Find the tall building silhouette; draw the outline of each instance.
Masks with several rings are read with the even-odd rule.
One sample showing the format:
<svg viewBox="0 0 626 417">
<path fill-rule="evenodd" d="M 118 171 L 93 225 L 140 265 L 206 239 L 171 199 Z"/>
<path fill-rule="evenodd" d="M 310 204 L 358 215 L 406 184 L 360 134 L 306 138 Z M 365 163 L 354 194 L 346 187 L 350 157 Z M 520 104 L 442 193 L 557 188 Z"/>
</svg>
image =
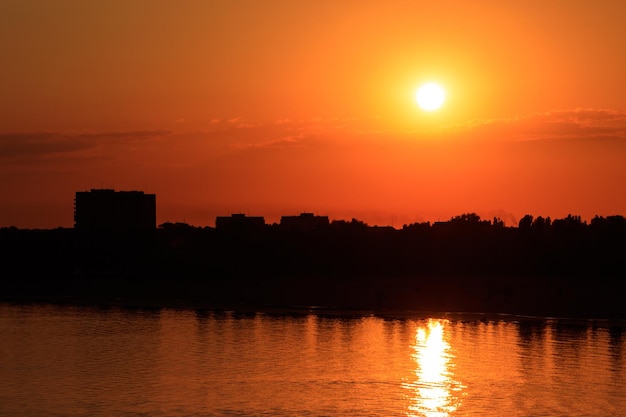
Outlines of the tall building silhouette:
<svg viewBox="0 0 626 417">
<path fill-rule="evenodd" d="M 146 194 L 141 191 L 117 191 L 110 189 L 90 189 L 92 191 L 76 192 L 74 211 L 74 227 L 83 230 L 151 230 L 156 228 L 156 194 Z"/>
</svg>

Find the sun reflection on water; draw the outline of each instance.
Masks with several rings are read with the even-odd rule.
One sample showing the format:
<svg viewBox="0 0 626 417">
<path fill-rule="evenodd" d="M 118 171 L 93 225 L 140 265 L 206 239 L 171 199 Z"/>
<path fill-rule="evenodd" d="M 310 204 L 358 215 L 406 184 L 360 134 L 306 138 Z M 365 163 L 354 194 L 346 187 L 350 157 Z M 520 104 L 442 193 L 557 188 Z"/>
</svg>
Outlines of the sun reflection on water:
<svg viewBox="0 0 626 417">
<path fill-rule="evenodd" d="M 407 415 L 411 417 L 423 416 L 430 417 L 443 417 L 448 416 L 457 409 L 460 404 L 460 392 L 462 388 L 461 384 L 453 380 L 451 369 L 454 365 L 450 363 L 453 358 L 450 352 L 450 347 L 445 338 L 445 321 L 430 319 L 427 326 L 419 327 L 416 332 L 413 358 L 416 363 L 415 380 L 405 382 L 404 387 L 410 390 L 411 401 Z"/>
</svg>

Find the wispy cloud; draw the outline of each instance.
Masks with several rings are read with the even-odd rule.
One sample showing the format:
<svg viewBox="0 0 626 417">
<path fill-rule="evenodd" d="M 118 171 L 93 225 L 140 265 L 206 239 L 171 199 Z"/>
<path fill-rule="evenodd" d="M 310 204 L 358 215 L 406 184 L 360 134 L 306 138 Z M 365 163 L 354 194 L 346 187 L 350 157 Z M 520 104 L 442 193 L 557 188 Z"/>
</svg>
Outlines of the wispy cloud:
<svg viewBox="0 0 626 417">
<path fill-rule="evenodd" d="M 259 123 L 246 123 L 237 118 L 237 122 L 230 123 L 211 133 L 212 135 L 221 137 L 231 142 L 227 145 L 232 149 L 266 149 L 276 147 L 287 147 L 311 145 L 316 143 L 320 144 L 325 141 L 341 138 L 346 139 L 360 134 L 361 130 L 352 119 L 330 118 L 315 118 L 298 120 L 285 118 L 276 120 L 267 124 Z M 240 129 L 245 131 L 239 133 Z"/>
<path fill-rule="evenodd" d="M 626 112 L 606 109 L 574 108 L 576 109 L 557 110 L 541 113 L 535 113 L 504 119 L 474 120 L 467 123 L 464 128 L 469 131 L 487 135 L 492 138 L 502 139 L 525 140 L 605 139 L 626 139 Z"/>
<path fill-rule="evenodd" d="M 283 147 L 297 145 L 301 143 L 304 138 L 303 133 L 298 135 L 289 135 L 281 138 L 268 140 L 262 142 L 250 143 L 240 143 L 231 145 L 231 148 L 238 149 L 259 149 L 277 147 Z"/>
<path fill-rule="evenodd" d="M 93 149 L 106 144 L 115 144 L 125 142 L 136 142 L 168 135 L 172 132 L 165 130 L 140 130 L 136 131 L 112 132 L 66 133 L 50 132 L 8 133 L 0 134 L 0 158 L 43 157 L 50 155 L 67 154 Z"/>
<path fill-rule="evenodd" d="M 263 126 L 260 124 L 244 123 L 240 123 L 236 125 L 235 128 L 240 129 L 247 129 Z"/>
</svg>

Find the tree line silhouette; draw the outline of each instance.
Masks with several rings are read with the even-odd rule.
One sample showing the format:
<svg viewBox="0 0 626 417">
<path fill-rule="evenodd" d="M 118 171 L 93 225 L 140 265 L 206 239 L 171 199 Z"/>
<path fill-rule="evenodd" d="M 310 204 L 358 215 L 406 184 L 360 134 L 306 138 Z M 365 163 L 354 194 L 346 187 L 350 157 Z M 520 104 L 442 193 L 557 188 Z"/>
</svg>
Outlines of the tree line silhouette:
<svg viewBox="0 0 626 417">
<path fill-rule="evenodd" d="M 466 213 L 444 222 L 407 224 L 400 229 L 372 226 L 356 219 L 335 221 L 304 230 L 274 224 L 261 227 L 234 227 L 228 228 L 196 227 L 181 223 L 165 223 L 152 231 L 83 231 L 74 229 L 26 230 L 11 228 L 0 228 L 0 248 L 2 255 L 1 297 L 5 300 L 60 300 L 109 303 L 115 301 L 145 304 L 164 304 L 242 306 L 320 306 L 356 309 L 409 309 L 447 311 L 501 312 L 521 314 L 599 317 L 626 317 L 626 219 L 622 216 L 595 217 L 588 223 L 573 215 L 558 219 L 524 216 L 516 227 L 506 227 L 500 219 L 484 220 L 474 213 Z"/>
</svg>

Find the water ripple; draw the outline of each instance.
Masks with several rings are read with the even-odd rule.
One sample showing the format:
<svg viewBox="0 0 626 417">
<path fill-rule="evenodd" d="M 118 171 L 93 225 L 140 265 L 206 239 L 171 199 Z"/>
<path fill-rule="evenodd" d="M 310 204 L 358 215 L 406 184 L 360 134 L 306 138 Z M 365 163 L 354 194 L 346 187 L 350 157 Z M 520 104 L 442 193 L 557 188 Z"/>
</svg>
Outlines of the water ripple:
<svg viewBox="0 0 626 417">
<path fill-rule="evenodd" d="M 187 310 L 135 310 L 8 305 L 0 303 L 0 416 L 214 416 L 453 416 L 492 415 L 522 416 L 533 415 L 619 415 L 626 406 L 623 388 L 626 384 L 624 327 L 591 323 L 573 325 L 555 320 L 413 319 L 383 319 L 371 316 L 346 318 L 314 315 L 293 316 L 199 312 Z"/>
</svg>

